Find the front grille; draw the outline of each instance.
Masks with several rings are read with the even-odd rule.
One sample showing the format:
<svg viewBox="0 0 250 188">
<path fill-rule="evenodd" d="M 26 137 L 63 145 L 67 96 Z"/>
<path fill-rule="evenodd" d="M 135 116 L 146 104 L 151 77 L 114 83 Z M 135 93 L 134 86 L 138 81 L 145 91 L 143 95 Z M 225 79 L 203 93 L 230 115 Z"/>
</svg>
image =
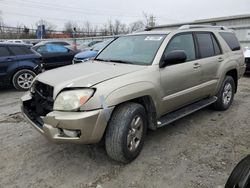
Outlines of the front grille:
<svg viewBox="0 0 250 188">
<path fill-rule="evenodd" d="M 53 97 L 53 87 L 38 81 L 34 83 L 34 84 L 31 95 L 32 95 L 32 99 L 24 102 L 23 104 L 24 112 L 34 123 L 40 127 L 44 126 L 43 125 L 43 122 L 41 118 L 41 116 L 45 116 L 50 112 L 53 110 L 53 106 L 54 102 Z"/>
<path fill-rule="evenodd" d="M 74 60 L 74 64 L 81 63 L 83 62 L 82 59 L 80 59 L 74 58 L 73 62 Z"/>
<path fill-rule="evenodd" d="M 42 116 L 46 116 L 47 114 L 53 110 L 53 106 L 54 102 L 53 97 L 53 87 L 49 85 L 45 84 L 41 82 L 37 81 L 34 86 L 34 91 L 33 89 L 32 97 L 34 109 L 37 114 L 37 115 Z"/>
<path fill-rule="evenodd" d="M 250 68 L 250 58 L 246 58 L 245 61 L 247 67 Z"/>
</svg>

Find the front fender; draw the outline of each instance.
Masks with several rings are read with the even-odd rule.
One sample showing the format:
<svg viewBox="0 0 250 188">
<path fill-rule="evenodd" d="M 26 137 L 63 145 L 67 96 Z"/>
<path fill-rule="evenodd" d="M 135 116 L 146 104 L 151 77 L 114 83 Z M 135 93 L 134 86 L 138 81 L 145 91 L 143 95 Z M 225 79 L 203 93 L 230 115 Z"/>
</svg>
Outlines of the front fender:
<svg viewBox="0 0 250 188">
<path fill-rule="evenodd" d="M 160 97 L 158 93 L 157 95 L 157 90 L 153 84 L 149 82 L 139 82 L 127 85 L 126 85 L 115 90 L 110 93 L 106 98 L 106 102 L 109 107 L 118 105 L 119 104 L 128 101 L 141 97 L 146 96 L 150 96 L 152 99 L 156 107 L 159 106 Z"/>
<path fill-rule="evenodd" d="M 107 93 L 103 91 L 107 91 L 107 88 L 103 89 L 97 88 L 97 90 L 93 97 L 84 105 L 81 107 L 81 111 L 104 108 L 107 107 L 113 107 L 124 102 L 133 100 L 134 99 L 145 96 L 150 96 L 152 99 L 154 103 L 155 107 L 158 107 L 160 102 L 160 92 L 156 92 L 156 91 L 160 91 L 160 88 L 157 88 L 154 84 L 150 82 L 146 82 L 142 81 L 142 82 L 131 83 L 112 90 Z"/>
</svg>

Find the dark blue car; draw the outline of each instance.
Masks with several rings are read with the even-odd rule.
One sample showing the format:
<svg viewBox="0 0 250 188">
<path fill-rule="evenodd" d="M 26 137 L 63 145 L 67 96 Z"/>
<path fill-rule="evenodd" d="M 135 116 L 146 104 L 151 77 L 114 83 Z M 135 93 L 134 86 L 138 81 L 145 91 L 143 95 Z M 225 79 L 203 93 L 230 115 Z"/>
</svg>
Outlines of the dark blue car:
<svg viewBox="0 0 250 188">
<path fill-rule="evenodd" d="M 90 50 L 85 51 L 78 53 L 74 56 L 73 62 L 74 64 L 77 63 L 85 62 L 89 60 L 94 58 L 99 52 L 100 51 L 112 42 L 115 39 L 108 39 L 104 41 L 96 44 L 91 47 L 93 48 L 90 48 Z"/>
<path fill-rule="evenodd" d="M 41 72 L 43 64 L 41 55 L 29 48 L 25 45 L 19 44 L 4 43 L 0 43 L 0 86 L 5 87 L 7 87 L 13 85 L 16 89 L 21 90 L 28 90 L 30 87 L 35 76 Z"/>
</svg>

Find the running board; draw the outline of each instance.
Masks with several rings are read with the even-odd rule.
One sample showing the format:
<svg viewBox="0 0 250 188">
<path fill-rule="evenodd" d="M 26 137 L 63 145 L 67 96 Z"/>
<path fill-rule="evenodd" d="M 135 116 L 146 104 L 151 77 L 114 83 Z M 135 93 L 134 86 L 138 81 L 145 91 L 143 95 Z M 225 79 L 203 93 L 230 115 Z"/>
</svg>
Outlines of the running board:
<svg viewBox="0 0 250 188">
<path fill-rule="evenodd" d="M 180 109 L 176 111 L 170 113 L 158 119 L 157 124 L 157 128 L 159 128 L 167 125 L 175 121 L 193 113 L 216 102 L 217 98 L 217 97 L 213 96 L 215 97 L 208 98 L 197 102 Z"/>
</svg>

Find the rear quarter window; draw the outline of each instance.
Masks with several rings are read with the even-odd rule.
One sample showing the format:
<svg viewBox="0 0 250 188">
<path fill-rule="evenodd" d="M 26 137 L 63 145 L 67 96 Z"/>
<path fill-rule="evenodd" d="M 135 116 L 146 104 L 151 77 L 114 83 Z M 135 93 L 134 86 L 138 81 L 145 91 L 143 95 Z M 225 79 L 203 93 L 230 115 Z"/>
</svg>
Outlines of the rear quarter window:
<svg viewBox="0 0 250 188">
<path fill-rule="evenodd" d="M 232 51 L 236 51 L 241 49 L 240 44 L 237 38 L 234 33 L 220 32 L 221 37 L 223 38 L 231 49 Z"/>
<path fill-rule="evenodd" d="M 15 55 L 22 55 L 33 54 L 33 52 L 31 50 L 24 46 L 9 46 L 9 48 L 13 53 Z"/>
</svg>

